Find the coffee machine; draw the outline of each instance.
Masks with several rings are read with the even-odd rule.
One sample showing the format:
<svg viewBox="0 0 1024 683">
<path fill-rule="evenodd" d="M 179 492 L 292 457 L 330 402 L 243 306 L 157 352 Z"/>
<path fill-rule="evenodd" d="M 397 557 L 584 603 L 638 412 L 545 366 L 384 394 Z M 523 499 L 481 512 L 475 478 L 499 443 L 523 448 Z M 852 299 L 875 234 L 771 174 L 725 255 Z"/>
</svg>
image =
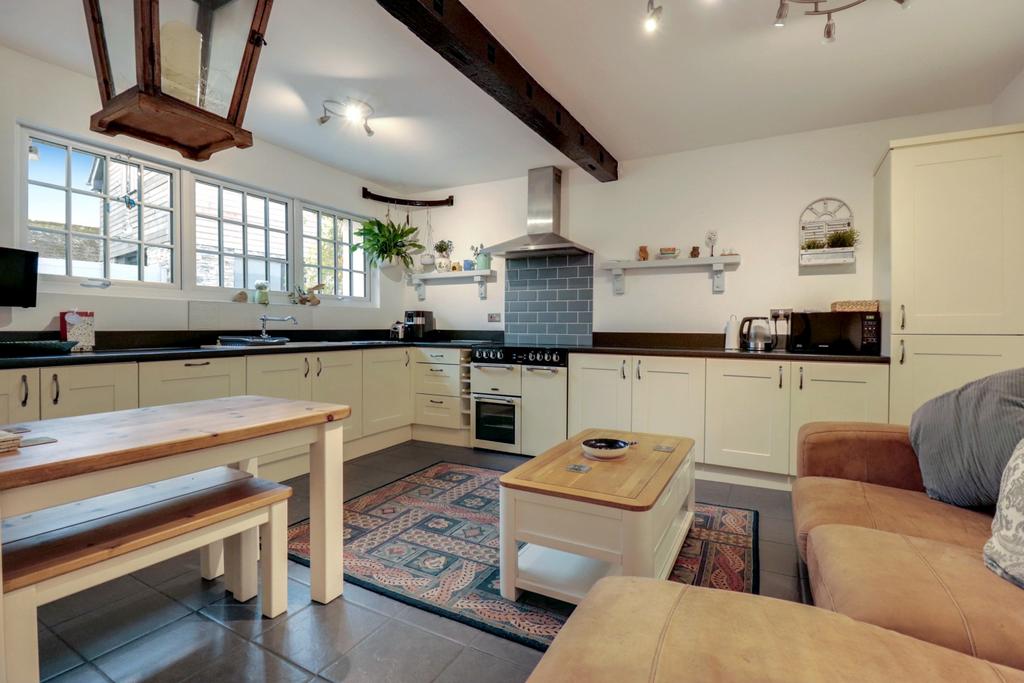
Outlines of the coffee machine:
<svg viewBox="0 0 1024 683">
<path fill-rule="evenodd" d="M 404 332 L 406 339 L 421 340 L 429 333 L 435 331 L 435 323 L 432 311 L 418 310 L 409 310 L 405 311 Z"/>
</svg>

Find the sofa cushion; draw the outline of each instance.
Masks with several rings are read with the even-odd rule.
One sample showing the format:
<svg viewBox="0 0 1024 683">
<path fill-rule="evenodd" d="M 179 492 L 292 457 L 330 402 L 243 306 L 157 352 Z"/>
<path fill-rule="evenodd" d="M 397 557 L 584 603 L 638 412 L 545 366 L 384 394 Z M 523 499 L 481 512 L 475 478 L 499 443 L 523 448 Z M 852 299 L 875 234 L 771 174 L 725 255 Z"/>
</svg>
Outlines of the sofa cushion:
<svg viewBox="0 0 1024 683">
<path fill-rule="evenodd" d="M 814 528 L 808 537 L 807 554 L 808 573 L 815 604 L 853 618 L 984 659 L 1024 670 L 1024 591 L 994 575 L 985 567 L 979 550 L 933 540 L 875 530 L 839 525 L 825 525 Z"/>
<path fill-rule="evenodd" d="M 819 477 L 804 477 L 796 480 L 792 493 L 794 520 L 800 554 L 806 560 L 806 536 L 813 528 L 826 524 L 845 524 L 940 540 L 970 548 L 980 552 L 991 534 L 991 515 L 956 507 L 930 499 L 925 493 L 842 479 Z"/>
<path fill-rule="evenodd" d="M 1024 588 L 1024 439 L 1017 446 L 1003 474 L 1000 493 L 995 516 L 992 527 L 993 536 L 984 547 L 984 557 L 986 565 L 999 576 L 1013 583 L 1020 588 Z"/>
<path fill-rule="evenodd" d="M 797 682 L 844 681 L 861 683 L 954 681 L 1022 683 L 1023 673 L 813 607 L 759 596 L 634 577 L 618 577 L 598 581 L 571 616 L 528 680 L 533 683 L 630 683 Z"/>
<path fill-rule="evenodd" d="M 910 439 L 918 458 L 924 484 L 929 495 L 938 500 L 961 506 L 993 506 L 997 501 L 1002 473 L 1015 447 L 1024 436 L 1024 367 L 985 377 L 932 399 L 920 407 L 913 415 L 910 427 Z"/>
</svg>

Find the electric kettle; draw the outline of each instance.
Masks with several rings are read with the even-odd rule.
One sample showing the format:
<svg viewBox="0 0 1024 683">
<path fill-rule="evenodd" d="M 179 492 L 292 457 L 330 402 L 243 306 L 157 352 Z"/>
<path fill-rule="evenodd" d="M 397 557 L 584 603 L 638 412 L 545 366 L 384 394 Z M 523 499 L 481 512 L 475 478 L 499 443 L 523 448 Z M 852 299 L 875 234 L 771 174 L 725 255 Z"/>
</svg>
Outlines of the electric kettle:
<svg viewBox="0 0 1024 683">
<path fill-rule="evenodd" d="M 773 334 L 770 320 L 766 317 L 744 317 L 740 323 L 739 332 L 741 349 L 748 351 L 770 351 L 774 349 L 777 343 L 777 336 Z"/>
</svg>

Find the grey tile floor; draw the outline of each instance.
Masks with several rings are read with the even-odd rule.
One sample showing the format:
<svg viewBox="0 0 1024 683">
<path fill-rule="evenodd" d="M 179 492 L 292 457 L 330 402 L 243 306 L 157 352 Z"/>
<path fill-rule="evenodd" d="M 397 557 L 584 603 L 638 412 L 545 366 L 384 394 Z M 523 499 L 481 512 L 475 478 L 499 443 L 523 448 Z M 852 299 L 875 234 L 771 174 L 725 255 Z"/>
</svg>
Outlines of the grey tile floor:
<svg viewBox="0 0 1024 683">
<path fill-rule="evenodd" d="M 289 561 L 289 612 L 271 621 L 261 617 L 258 598 L 242 605 L 227 595 L 221 581 L 206 582 L 200 578 L 197 553 L 186 555 L 45 606 L 39 614 L 42 679 L 62 683 L 92 683 L 96 681 L 180 681 L 201 682 L 242 681 L 295 682 L 315 680 L 384 683 L 505 683 L 525 680 L 541 656 L 539 652 L 346 583 L 344 597 L 326 606 L 310 603 L 308 568 Z M 699 481 L 696 494 L 700 501 L 760 510 L 761 594 L 798 601 L 797 566 L 788 493 Z M 442 460 L 509 470 L 525 459 L 421 442 L 410 442 L 346 463 L 344 488 L 347 499 Z M 308 481 L 303 477 L 289 482 L 295 491 L 288 510 L 292 522 L 304 519 L 308 508 Z"/>
</svg>

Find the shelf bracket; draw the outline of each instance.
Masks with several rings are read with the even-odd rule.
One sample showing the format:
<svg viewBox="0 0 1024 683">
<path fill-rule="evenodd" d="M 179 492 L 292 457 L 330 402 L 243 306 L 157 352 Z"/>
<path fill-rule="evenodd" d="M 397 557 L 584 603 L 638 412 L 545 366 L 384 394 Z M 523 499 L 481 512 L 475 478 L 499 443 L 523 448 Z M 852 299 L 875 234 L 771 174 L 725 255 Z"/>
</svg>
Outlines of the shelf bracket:
<svg viewBox="0 0 1024 683">
<path fill-rule="evenodd" d="M 718 294 L 725 292 L 725 265 L 720 263 L 712 265 L 712 279 L 713 293 Z"/>
<path fill-rule="evenodd" d="M 411 280 L 417 296 L 418 301 L 425 301 L 426 295 L 426 284 L 423 280 L 412 278 Z"/>
<path fill-rule="evenodd" d="M 478 284 L 478 291 L 479 299 L 483 301 L 487 299 L 487 286 L 486 277 L 479 275 L 474 277 L 475 282 Z"/>
<path fill-rule="evenodd" d="M 623 295 L 625 292 L 625 274 L 623 269 L 612 269 L 611 272 L 612 276 L 613 294 L 616 295 Z"/>
</svg>

